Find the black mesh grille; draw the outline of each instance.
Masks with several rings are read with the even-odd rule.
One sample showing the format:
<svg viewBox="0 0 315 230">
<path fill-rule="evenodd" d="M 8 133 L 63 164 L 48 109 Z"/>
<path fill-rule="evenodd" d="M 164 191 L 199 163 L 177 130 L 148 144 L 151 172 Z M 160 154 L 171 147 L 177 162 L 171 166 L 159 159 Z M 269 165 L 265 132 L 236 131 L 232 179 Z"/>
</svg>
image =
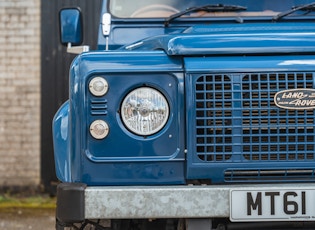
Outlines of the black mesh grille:
<svg viewBox="0 0 315 230">
<path fill-rule="evenodd" d="M 223 161 L 228 159 L 231 157 L 232 149 L 232 83 L 229 77 L 225 75 L 205 75 L 207 76 L 202 76 L 197 80 L 196 87 L 196 131 L 197 135 L 196 139 L 197 143 L 197 152 L 200 159 L 207 161 Z"/>
<path fill-rule="evenodd" d="M 292 110 L 282 109 L 276 106 L 274 102 L 274 97 L 277 92 L 288 89 L 307 88 L 312 89 L 314 84 L 313 73 L 257 73 L 253 74 L 209 74 L 198 76 L 195 87 L 196 109 L 196 151 L 199 159 L 208 162 L 239 161 L 305 161 L 314 160 L 315 141 L 314 116 L 314 110 Z"/>
</svg>

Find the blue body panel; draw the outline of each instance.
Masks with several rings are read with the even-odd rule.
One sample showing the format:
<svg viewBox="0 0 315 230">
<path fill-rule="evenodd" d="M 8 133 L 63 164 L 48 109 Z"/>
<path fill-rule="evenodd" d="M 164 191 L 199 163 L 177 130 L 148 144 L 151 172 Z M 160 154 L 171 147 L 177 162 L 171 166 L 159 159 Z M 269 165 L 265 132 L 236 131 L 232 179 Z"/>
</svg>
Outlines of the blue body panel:
<svg viewBox="0 0 315 230">
<path fill-rule="evenodd" d="M 70 99 L 69 108 L 70 112 L 69 119 L 69 141 L 57 141 L 58 149 L 62 149 L 70 143 L 69 156 L 71 168 L 69 172 L 58 171 L 59 179 L 64 179 L 69 174 L 72 182 L 82 182 L 95 185 L 106 184 L 175 184 L 184 183 L 184 134 L 180 128 L 184 126 L 184 103 L 183 96 L 184 88 L 181 61 L 177 59 L 171 59 L 162 52 L 143 52 L 139 53 L 115 52 L 94 52 L 80 55 L 74 60 L 70 73 Z M 137 136 L 128 131 L 123 125 L 119 113 L 121 102 L 126 93 L 142 85 L 146 85 L 158 89 L 167 97 L 171 111 L 170 118 L 163 130 L 155 135 L 144 137 Z M 108 93 L 103 97 L 95 97 L 88 92 L 88 81 L 95 76 L 103 76 L 108 82 L 110 87 Z M 103 140 L 96 140 L 89 133 L 89 124 L 98 119 L 104 119 L 110 126 L 110 134 Z M 56 154 L 57 162 L 62 162 L 65 158 L 65 151 Z M 61 122 L 58 115 L 55 121 L 55 130 L 59 127 Z M 103 105 L 104 110 L 99 110 L 96 106 Z"/>
<path fill-rule="evenodd" d="M 69 101 L 67 101 L 59 109 L 54 117 L 53 122 L 53 133 L 54 139 L 53 139 L 55 159 L 55 168 L 57 177 L 60 181 L 67 182 L 71 182 L 70 159 L 69 143 L 70 145 L 69 136 Z"/>
<path fill-rule="evenodd" d="M 169 35 L 161 35 L 144 39 L 143 41 L 124 47 L 128 50 L 157 50 L 162 49 L 169 55 L 224 55 L 247 54 L 265 54 L 307 52 L 315 52 L 314 44 L 315 40 L 315 25 L 306 23 L 283 23 L 283 25 L 266 23 L 250 23 L 248 24 L 237 24 L 202 26 L 197 26 L 191 27 L 179 34 L 174 33 Z"/>
</svg>

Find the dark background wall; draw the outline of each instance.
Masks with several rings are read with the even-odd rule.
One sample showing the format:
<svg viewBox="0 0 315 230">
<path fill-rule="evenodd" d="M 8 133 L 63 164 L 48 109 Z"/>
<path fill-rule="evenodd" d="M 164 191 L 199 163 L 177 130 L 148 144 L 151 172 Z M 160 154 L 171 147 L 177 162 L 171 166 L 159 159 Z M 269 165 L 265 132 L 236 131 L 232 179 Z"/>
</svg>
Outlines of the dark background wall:
<svg viewBox="0 0 315 230">
<path fill-rule="evenodd" d="M 59 33 L 59 12 L 61 8 L 75 7 L 79 7 L 83 15 L 84 35 L 84 39 L 83 44 L 95 49 L 97 44 L 97 39 L 101 4 L 101 0 L 41 0 L 41 182 L 47 192 L 54 194 L 58 181 L 55 175 L 53 152 L 52 131 L 52 120 L 54 115 L 58 109 L 68 98 L 68 73 L 69 67 L 75 55 L 66 53 L 66 48 L 60 44 Z"/>
</svg>

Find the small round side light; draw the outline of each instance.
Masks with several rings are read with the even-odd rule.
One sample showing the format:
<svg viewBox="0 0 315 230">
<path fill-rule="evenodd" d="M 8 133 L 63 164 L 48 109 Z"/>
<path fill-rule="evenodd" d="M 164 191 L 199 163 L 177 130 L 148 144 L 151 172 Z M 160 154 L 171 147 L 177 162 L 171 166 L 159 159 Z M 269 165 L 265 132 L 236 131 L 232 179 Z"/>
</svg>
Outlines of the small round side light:
<svg viewBox="0 0 315 230">
<path fill-rule="evenodd" d="M 92 95 L 97 96 L 102 96 L 106 94 L 109 88 L 108 83 L 104 78 L 100 77 L 96 77 L 92 79 L 89 84 L 89 89 Z"/>
<path fill-rule="evenodd" d="M 105 121 L 101 120 L 95 120 L 90 126 L 90 134 L 96 139 L 103 139 L 108 135 L 109 131 L 109 127 L 107 123 Z"/>
</svg>

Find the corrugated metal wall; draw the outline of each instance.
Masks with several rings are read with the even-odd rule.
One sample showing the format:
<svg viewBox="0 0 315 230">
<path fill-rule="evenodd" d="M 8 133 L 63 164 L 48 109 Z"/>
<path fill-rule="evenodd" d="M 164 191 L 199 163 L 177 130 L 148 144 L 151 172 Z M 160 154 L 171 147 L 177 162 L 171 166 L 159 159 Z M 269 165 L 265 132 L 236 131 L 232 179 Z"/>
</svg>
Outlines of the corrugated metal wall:
<svg viewBox="0 0 315 230">
<path fill-rule="evenodd" d="M 58 109 L 68 98 L 68 72 L 71 62 L 75 55 L 66 53 L 66 48 L 60 44 L 59 33 L 59 13 L 60 9 L 70 7 L 79 7 L 83 13 L 84 33 L 84 39 L 83 44 L 90 45 L 92 49 L 96 47 L 100 14 L 99 11 L 101 7 L 101 0 L 41 0 L 41 181 L 47 192 L 54 193 L 57 180 L 55 173 L 53 153 L 52 134 L 51 128 L 53 116 Z"/>
</svg>

